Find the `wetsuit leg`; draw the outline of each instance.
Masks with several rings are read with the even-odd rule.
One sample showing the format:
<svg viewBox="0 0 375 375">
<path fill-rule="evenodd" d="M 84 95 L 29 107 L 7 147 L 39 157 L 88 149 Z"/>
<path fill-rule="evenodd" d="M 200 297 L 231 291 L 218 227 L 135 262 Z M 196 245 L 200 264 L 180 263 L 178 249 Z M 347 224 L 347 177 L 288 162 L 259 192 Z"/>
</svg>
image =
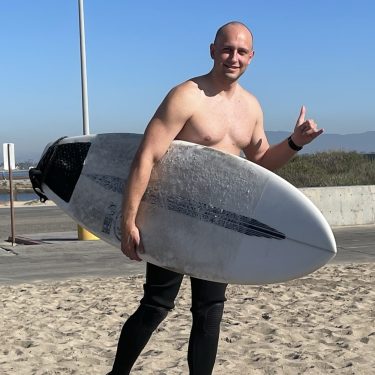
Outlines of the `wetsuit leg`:
<svg viewBox="0 0 375 375">
<path fill-rule="evenodd" d="M 144 285 L 144 295 L 136 312 L 125 322 L 120 335 L 117 351 L 112 371 L 107 375 L 122 375 L 129 374 L 132 367 L 154 331 L 167 315 L 170 310 L 174 308 L 174 301 L 180 287 L 183 277 L 183 275 L 161 268 L 151 264 L 147 264 L 146 273 L 146 282 Z"/>
<path fill-rule="evenodd" d="M 192 292 L 192 305 L 191 310 L 193 318 L 193 324 L 189 341 L 188 356 L 188 360 L 190 375 L 208 375 L 212 373 L 216 358 L 220 329 L 220 325 L 223 313 L 225 299 L 225 292 L 227 284 L 213 282 L 191 278 Z"/>
</svg>

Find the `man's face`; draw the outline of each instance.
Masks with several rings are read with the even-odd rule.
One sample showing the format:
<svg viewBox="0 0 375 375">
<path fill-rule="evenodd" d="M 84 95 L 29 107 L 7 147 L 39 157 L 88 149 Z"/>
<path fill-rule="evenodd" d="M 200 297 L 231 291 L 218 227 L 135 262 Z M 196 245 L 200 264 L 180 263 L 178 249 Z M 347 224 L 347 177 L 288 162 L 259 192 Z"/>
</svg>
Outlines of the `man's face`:
<svg viewBox="0 0 375 375">
<path fill-rule="evenodd" d="M 247 29 L 240 25 L 228 25 L 218 37 L 215 43 L 211 45 L 211 56 L 214 61 L 214 68 L 215 72 L 223 76 L 228 80 L 235 81 L 244 73 L 254 54 L 252 47 L 252 37 Z"/>
</svg>

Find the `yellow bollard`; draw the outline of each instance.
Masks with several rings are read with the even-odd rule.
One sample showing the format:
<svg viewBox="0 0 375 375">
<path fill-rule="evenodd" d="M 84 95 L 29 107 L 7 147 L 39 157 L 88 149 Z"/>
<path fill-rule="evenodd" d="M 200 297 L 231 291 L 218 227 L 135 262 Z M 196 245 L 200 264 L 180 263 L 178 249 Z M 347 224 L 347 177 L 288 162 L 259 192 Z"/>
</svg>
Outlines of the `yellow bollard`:
<svg viewBox="0 0 375 375">
<path fill-rule="evenodd" d="M 99 240 L 99 238 L 79 225 L 77 225 L 78 235 L 78 239 L 81 240 L 85 241 L 90 240 Z"/>
</svg>

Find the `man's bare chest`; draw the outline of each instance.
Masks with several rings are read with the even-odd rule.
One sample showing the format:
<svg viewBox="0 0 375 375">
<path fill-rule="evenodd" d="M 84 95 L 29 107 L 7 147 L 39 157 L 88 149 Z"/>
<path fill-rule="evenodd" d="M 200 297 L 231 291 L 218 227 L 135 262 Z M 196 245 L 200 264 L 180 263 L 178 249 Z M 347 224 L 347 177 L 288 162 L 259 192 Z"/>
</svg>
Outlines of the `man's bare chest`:
<svg viewBox="0 0 375 375">
<path fill-rule="evenodd" d="M 226 106 L 225 108 L 218 106 L 206 106 L 195 112 L 187 122 L 183 130 L 180 135 L 197 143 L 209 145 L 215 145 L 223 143 L 227 143 L 240 148 L 245 147 L 250 141 L 255 124 L 255 117 L 247 110 L 234 106 Z"/>
</svg>

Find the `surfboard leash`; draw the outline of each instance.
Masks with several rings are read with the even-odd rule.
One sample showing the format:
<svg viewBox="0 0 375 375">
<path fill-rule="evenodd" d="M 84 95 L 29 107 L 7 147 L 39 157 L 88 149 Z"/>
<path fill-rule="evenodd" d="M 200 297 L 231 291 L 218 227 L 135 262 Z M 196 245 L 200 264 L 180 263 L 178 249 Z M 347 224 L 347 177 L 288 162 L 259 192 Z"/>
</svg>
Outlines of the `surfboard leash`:
<svg viewBox="0 0 375 375">
<path fill-rule="evenodd" d="M 29 178 L 31 182 L 33 190 L 40 200 L 40 202 L 44 203 L 49 199 L 44 193 L 42 186 L 44 182 L 49 168 L 50 162 L 53 158 L 57 148 L 58 143 L 67 136 L 63 136 L 58 139 L 54 142 L 51 145 L 42 156 L 42 157 L 35 168 L 30 168 L 29 173 Z"/>
</svg>

